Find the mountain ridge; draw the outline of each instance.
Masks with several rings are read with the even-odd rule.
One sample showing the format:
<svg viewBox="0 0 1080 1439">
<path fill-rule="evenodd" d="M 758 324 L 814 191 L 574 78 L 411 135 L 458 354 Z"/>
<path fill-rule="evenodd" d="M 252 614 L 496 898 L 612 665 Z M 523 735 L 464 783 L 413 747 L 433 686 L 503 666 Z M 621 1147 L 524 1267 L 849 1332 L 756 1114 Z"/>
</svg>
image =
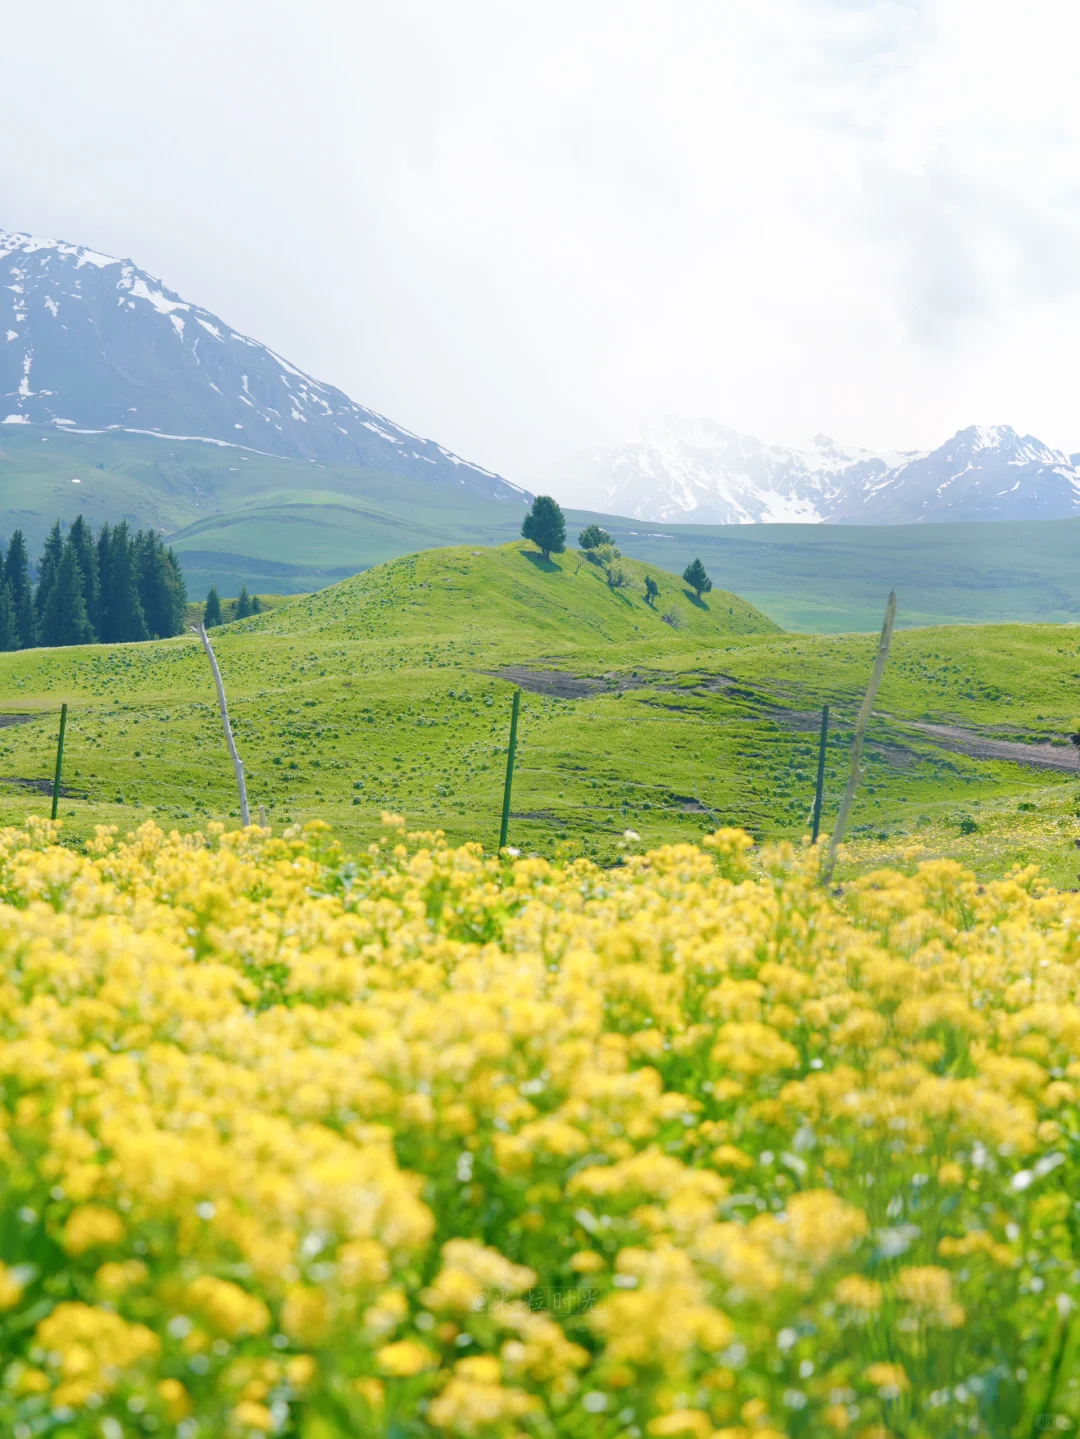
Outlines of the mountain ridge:
<svg viewBox="0 0 1080 1439">
<path fill-rule="evenodd" d="M 805 447 L 770 445 L 711 420 L 668 417 L 633 442 L 572 457 L 550 478 L 580 506 L 650 522 L 707 524 L 812 523 L 875 525 L 998 519 L 1059 519 L 1080 515 L 1080 455 L 1068 455 L 1006 425 L 965 427 L 933 450 L 881 451 L 846 448 L 821 433 Z"/>
<path fill-rule="evenodd" d="M 529 500 L 526 490 L 348 398 L 341 390 L 313 378 L 262 343 L 236 331 L 217 316 L 183 298 L 133 262 L 78 245 L 0 229 L 0 426 L 34 424 L 86 433 L 117 431 L 235 446 L 251 453 L 340 464 L 398 473 L 516 504 Z"/>
</svg>

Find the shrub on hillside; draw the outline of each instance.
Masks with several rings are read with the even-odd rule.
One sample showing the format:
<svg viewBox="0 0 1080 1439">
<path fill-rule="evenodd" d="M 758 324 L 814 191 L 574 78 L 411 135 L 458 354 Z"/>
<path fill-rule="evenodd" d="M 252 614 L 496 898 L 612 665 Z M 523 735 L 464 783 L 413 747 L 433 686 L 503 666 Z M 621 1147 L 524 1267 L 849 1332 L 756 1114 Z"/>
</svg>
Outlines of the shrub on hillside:
<svg viewBox="0 0 1080 1439">
<path fill-rule="evenodd" d="M 612 538 L 610 534 L 598 525 L 594 523 L 586 527 L 579 535 L 579 545 L 582 550 L 594 550 L 601 546 L 611 546 Z"/>
<path fill-rule="evenodd" d="M 682 577 L 685 583 L 695 591 L 696 596 L 700 600 L 703 594 L 712 591 L 712 581 L 708 576 L 700 559 L 696 557 L 685 569 Z"/>
</svg>

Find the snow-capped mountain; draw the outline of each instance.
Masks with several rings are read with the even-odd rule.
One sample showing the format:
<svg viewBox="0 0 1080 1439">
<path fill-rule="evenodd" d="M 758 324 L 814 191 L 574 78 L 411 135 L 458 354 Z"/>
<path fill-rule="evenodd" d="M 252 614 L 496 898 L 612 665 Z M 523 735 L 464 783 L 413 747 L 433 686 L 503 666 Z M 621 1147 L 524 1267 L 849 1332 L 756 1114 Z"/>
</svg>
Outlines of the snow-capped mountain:
<svg viewBox="0 0 1080 1439">
<path fill-rule="evenodd" d="M 350 400 L 344 393 L 305 374 L 260 343 L 237 332 L 213 314 L 185 300 L 132 263 L 79 246 L 0 230 L 0 424 L 36 424 L 76 430 L 123 430 L 228 443 L 267 454 L 349 464 L 411 476 L 519 504 L 529 498 L 524 490 Z"/>
<path fill-rule="evenodd" d="M 576 506 L 655 522 L 717 524 L 795 522 L 865 524 L 898 524 L 953 520 L 1050 519 L 1080 515 L 1080 455 L 1070 457 L 1006 426 L 968 427 L 933 451 L 876 452 L 842 447 L 822 434 L 802 448 L 766 444 L 711 421 L 670 418 L 648 430 L 640 439 L 613 449 L 573 457 L 549 477 L 558 494 Z"/>
</svg>

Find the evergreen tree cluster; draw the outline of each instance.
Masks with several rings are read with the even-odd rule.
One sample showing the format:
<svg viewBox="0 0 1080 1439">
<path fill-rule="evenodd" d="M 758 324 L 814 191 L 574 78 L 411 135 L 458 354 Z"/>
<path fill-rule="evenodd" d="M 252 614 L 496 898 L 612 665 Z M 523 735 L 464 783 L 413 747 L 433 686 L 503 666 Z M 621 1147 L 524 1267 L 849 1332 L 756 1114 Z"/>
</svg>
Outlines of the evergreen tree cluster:
<svg viewBox="0 0 1080 1439">
<path fill-rule="evenodd" d="M 178 560 L 152 530 L 131 533 L 125 520 L 116 526 L 103 525 L 97 536 L 80 515 L 64 537 L 58 520 L 47 537 L 37 569 L 36 586 L 31 579 L 28 552 L 22 530 L 15 530 L 5 552 L 0 544 L 0 650 L 142 640 L 172 636 L 183 632 L 187 595 Z"/>
<path fill-rule="evenodd" d="M 231 603 L 228 620 L 239 620 L 262 612 L 262 605 L 258 595 L 249 595 L 246 585 L 242 584 L 237 598 Z M 216 585 L 212 585 L 206 597 L 203 615 L 203 624 L 208 629 L 219 625 L 226 621 L 225 611 Z"/>
</svg>

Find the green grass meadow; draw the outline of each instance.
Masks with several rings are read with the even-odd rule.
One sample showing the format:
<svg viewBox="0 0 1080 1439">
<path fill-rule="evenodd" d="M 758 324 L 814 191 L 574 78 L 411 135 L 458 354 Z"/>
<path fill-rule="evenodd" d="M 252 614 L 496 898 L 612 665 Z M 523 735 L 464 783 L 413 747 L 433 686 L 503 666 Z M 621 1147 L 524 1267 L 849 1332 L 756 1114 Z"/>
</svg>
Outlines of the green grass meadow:
<svg viewBox="0 0 1080 1439">
<path fill-rule="evenodd" d="M 876 635 L 808 636 L 785 633 L 746 601 L 717 588 L 699 603 L 672 574 L 637 561 L 627 562 L 631 585 L 612 591 L 601 572 L 573 550 L 546 562 L 522 541 L 496 548 L 459 546 L 405 557 L 213 633 L 254 813 L 264 803 L 273 827 L 324 818 L 349 845 L 371 840 L 386 809 L 403 814 L 412 828 L 443 828 L 454 841 L 497 842 L 511 696 L 510 667 L 579 682 L 574 697 L 524 692 L 509 840 L 524 852 L 587 854 L 607 863 L 656 843 L 694 839 L 722 824 L 741 824 L 761 839 L 803 839 L 813 796 L 819 707 L 827 701 L 835 715 L 828 754 L 825 818 L 830 827 L 846 780 L 853 719 L 869 674 Z M 965 858 L 988 876 L 1034 861 L 1061 884 L 1077 883 L 1075 775 L 942 750 L 912 725 L 931 719 L 1006 738 L 1067 744 L 1080 716 L 1080 630 L 1050 624 L 910 629 L 897 634 L 868 737 L 866 773 L 852 816 L 852 864 L 887 859 L 913 845 Z M 153 643 L 0 655 L 0 709 L 19 720 L 0 729 L 0 823 L 48 812 L 60 703 L 70 705 L 61 811 L 69 841 L 80 844 L 100 822 L 128 831 L 148 818 L 184 830 L 239 820 L 236 793 L 205 655 L 194 635 Z M 654 608 L 644 601 L 647 573 L 662 589 Z"/>
</svg>

